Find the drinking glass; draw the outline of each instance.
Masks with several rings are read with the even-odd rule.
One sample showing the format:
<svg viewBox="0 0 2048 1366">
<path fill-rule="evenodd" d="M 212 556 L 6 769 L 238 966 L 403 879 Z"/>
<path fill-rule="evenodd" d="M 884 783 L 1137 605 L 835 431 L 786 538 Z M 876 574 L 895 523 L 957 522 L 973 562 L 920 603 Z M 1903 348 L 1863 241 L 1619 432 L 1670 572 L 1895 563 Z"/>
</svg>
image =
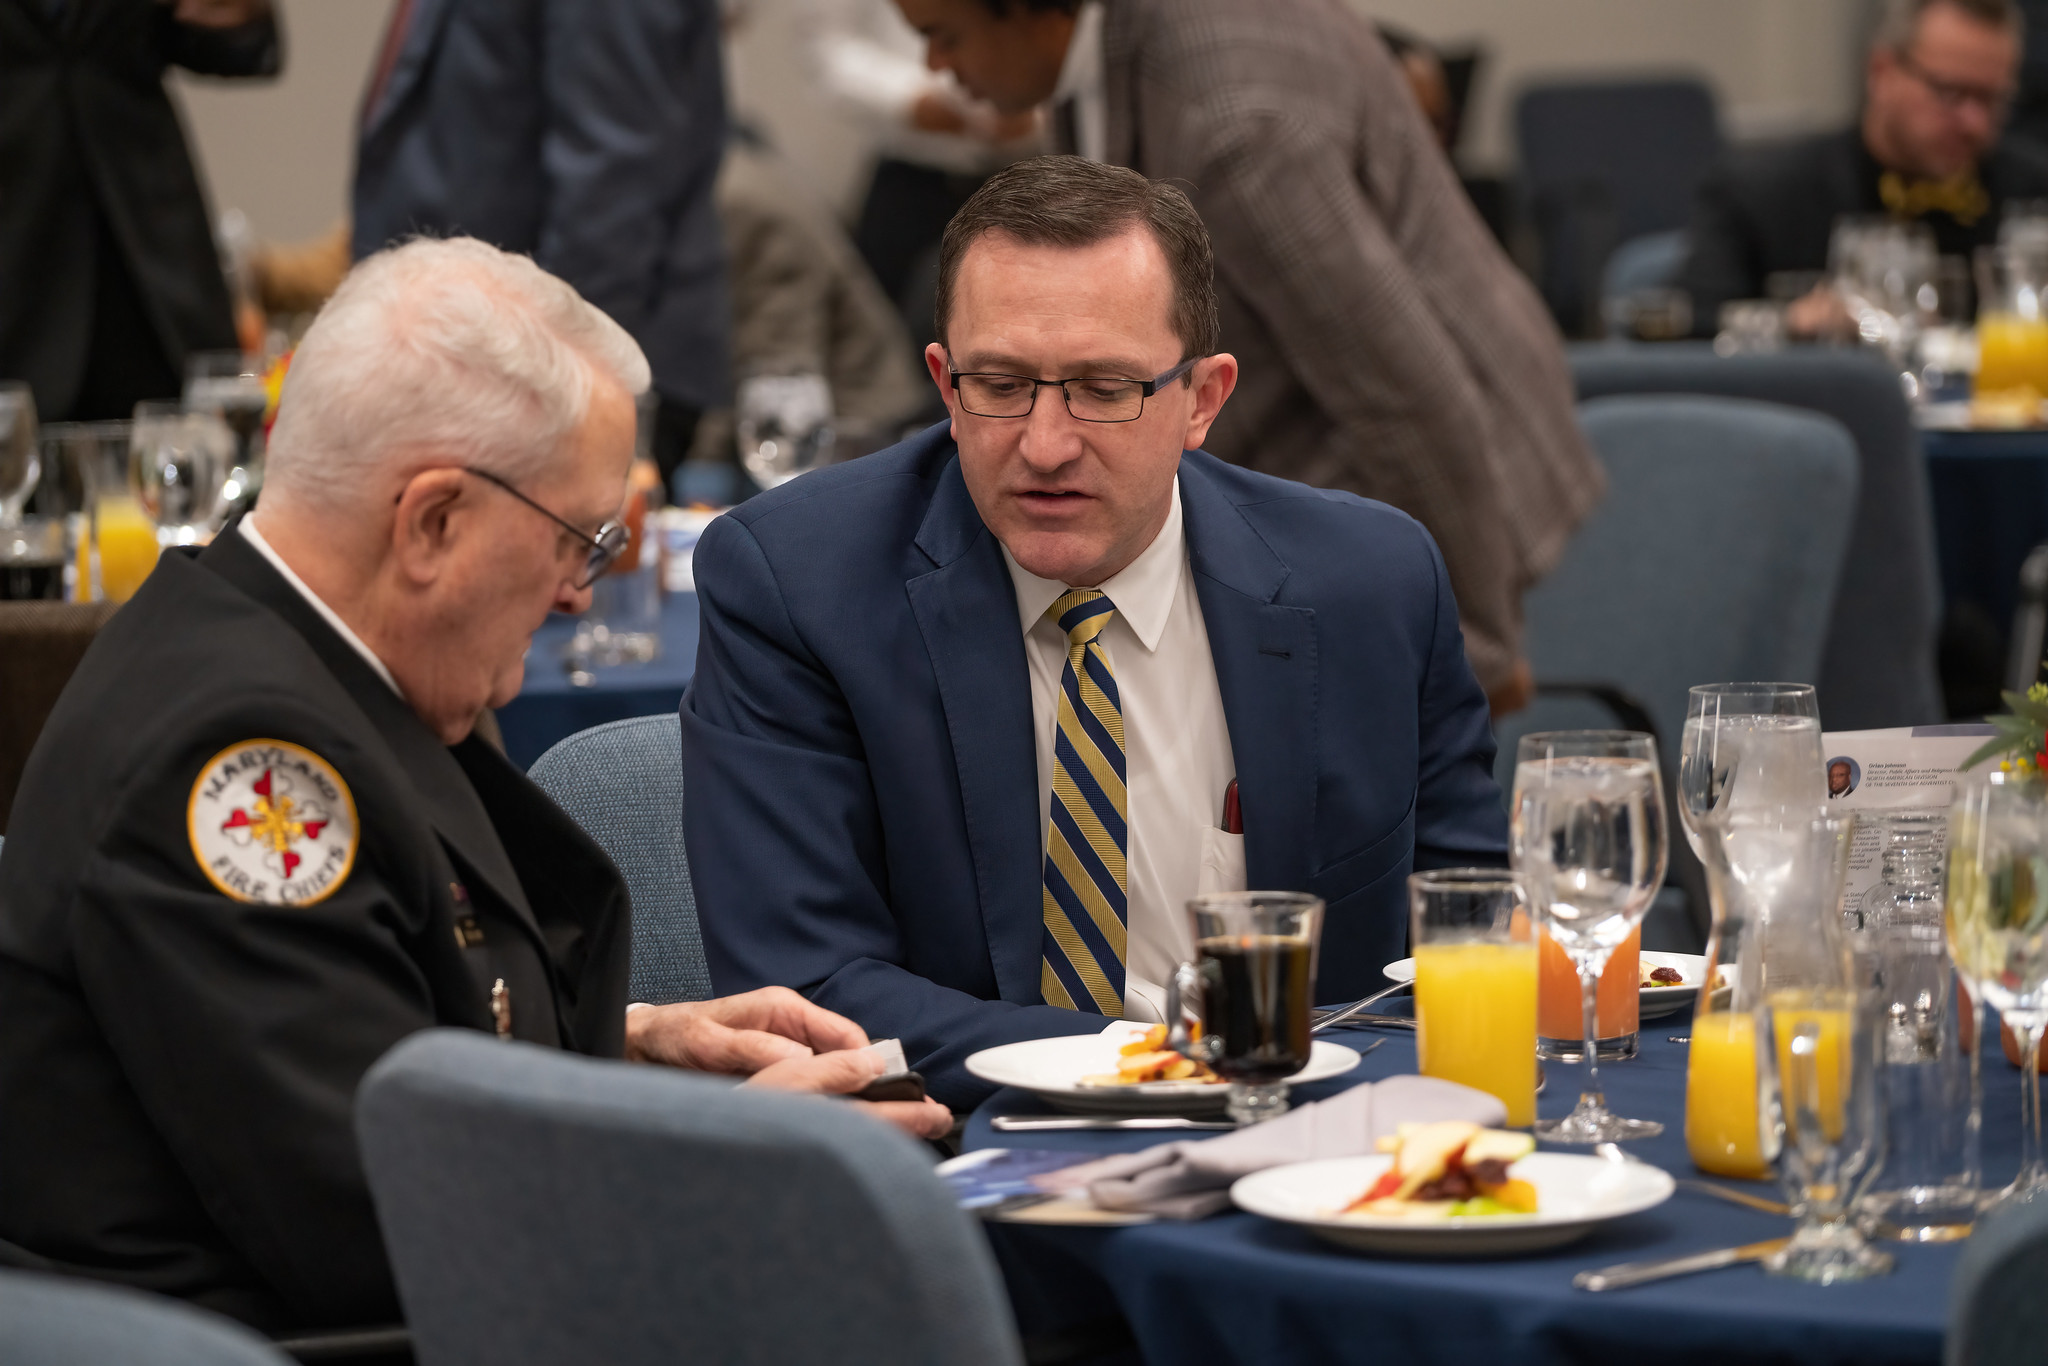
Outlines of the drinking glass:
<svg viewBox="0 0 2048 1366">
<path fill-rule="evenodd" d="M 1829 269 L 1832 284 L 1855 324 L 1860 341 L 1883 352 L 1902 372 L 1921 324 L 1920 290 L 1934 278 L 1938 256 L 1934 236 L 1924 224 L 1898 222 L 1885 215 L 1843 217 L 1837 221 L 1830 240 Z"/>
<path fill-rule="evenodd" d="M 1168 1046 L 1210 1066 L 1229 1082 L 1228 1114 L 1241 1125 L 1272 1119 L 1288 1110 L 1288 1078 L 1306 1065 L 1311 1054 L 1310 1011 L 1324 902 L 1300 893 L 1248 891 L 1202 895 L 1187 902 L 1196 944 L 1196 963 L 1181 963 L 1170 981 L 1167 1002 Z M 1201 1038 L 1188 1037 L 1182 1006 L 1190 997 L 1200 1001 Z"/>
<path fill-rule="evenodd" d="M 1536 1135 L 1554 1142 L 1587 1144 L 1650 1137 L 1662 1132 L 1662 1124 L 1618 1116 L 1607 1110 L 1598 1082 L 1598 984 L 1609 957 L 1637 930 L 1665 876 L 1670 848 L 1654 738 L 1644 733 L 1621 731 L 1540 732 L 1523 737 L 1518 746 L 1511 839 L 1512 859 L 1540 927 L 1550 933 L 1578 967 L 1587 1080 L 1576 1107 L 1565 1119 L 1536 1122 Z"/>
<path fill-rule="evenodd" d="M 1505 869 L 1461 868 L 1413 874 L 1408 881 L 1414 949 L 1418 1069 L 1422 1074 L 1454 1081 L 1493 1094 L 1506 1105 L 1508 1125 L 1525 1127 L 1535 1120 L 1537 954 L 1533 928 L 1519 884 Z"/>
<path fill-rule="evenodd" d="M 1810 684 L 1766 683 L 1703 684 L 1689 689 L 1687 718 L 1682 736 L 1678 786 L 1680 822 L 1697 857 L 1708 858 L 1702 823 L 1738 810 L 1809 804 L 1818 811 L 1826 805 L 1826 778 L 1816 691 Z"/>
<path fill-rule="evenodd" d="M 2043 1028 L 2048 1025 L 2048 786 L 2037 776 L 1995 772 L 1966 779 L 1959 789 L 1950 813 L 1946 915 L 1947 940 L 1956 968 L 1978 999 L 1995 1007 L 2020 1044 L 2023 1097 L 2022 1161 L 2016 1178 L 1986 1209 L 1997 1209 L 2035 1194 L 2048 1184 L 2048 1168 L 2043 1164 L 2038 1064 Z"/>
<path fill-rule="evenodd" d="M 145 512 L 157 525 L 160 544 L 185 545 L 205 543 L 224 524 L 229 508 L 223 493 L 234 456 L 234 436 L 218 414 L 190 412 L 177 402 L 151 400 L 137 403 L 131 438 L 131 479 Z"/>
<path fill-rule="evenodd" d="M 22 509 L 37 483 L 41 470 L 38 446 L 37 420 L 32 391 L 27 384 L 19 381 L 0 381 L 0 528 L 14 527 L 20 522 Z"/>
<path fill-rule="evenodd" d="M 1723 830 L 1724 838 L 1753 845 L 1747 867 L 1768 870 L 1748 891 L 1765 912 L 1761 1024 L 1772 1042 L 1758 1049 L 1758 1070 L 1764 1080 L 1762 1119 L 1779 1137 L 1779 1173 L 1796 1226 L 1789 1244 L 1763 1263 L 1771 1274 L 1826 1284 L 1884 1274 L 1892 1269 L 1892 1257 L 1866 1243 L 1854 1217 L 1860 1197 L 1881 1163 L 1884 1137 L 1876 1033 L 1857 984 L 1840 907 L 1854 818 L 1815 818 L 1811 807 L 1737 813 Z"/>
<path fill-rule="evenodd" d="M 214 413 L 226 423 L 235 441 L 234 457 L 222 493 L 231 513 L 252 508 L 262 485 L 266 442 L 264 424 L 270 398 L 263 380 L 262 356 L 238 351 L 197 352 L 188 361 L 183 403 L 188 411 Z"/>
<path fill-rule="evenodd" d="M 746 471 L 762 489 L 774 487 L 833 461 L 835 450 L 832 396 L 827 379 L 821 374 L 757 375 L 739 383 L 735 416 L 738 448 Z"/>
<path fill-rule="evenodd" d="M 2048 256 L 2028 239 L 1978 247 L 1974 260 L 1978 307 L 1977 334 L 1979 355 L 1975 389 L 1980 395 L 2025 390 L 2037 396 L 2048 395 L 2048 306 Z"/>
</svg>

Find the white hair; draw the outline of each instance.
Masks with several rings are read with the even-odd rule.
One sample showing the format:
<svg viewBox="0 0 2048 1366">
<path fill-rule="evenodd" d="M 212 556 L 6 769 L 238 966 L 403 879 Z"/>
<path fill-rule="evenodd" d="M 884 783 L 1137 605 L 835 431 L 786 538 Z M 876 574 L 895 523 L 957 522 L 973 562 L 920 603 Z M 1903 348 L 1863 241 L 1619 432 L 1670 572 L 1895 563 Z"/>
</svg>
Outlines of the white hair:
<svg viewBox="0 0 2048 1366">
<path fill-rule="evenodd" d="M 266 460 L 265 497 L 311 509 L 349 504 L 368 494 L 378 469 L 432 453 L 515 481 L 536 475 L 556 459 L 584 420 L 599 376 L 637 397 L 650 386 L 650 368 L 639 346 L 623 328 L 533 261 L 471 238 L 417 239 L 368 257 L 353 269 L 304 335 L 287 372 Z"/>
</svg>

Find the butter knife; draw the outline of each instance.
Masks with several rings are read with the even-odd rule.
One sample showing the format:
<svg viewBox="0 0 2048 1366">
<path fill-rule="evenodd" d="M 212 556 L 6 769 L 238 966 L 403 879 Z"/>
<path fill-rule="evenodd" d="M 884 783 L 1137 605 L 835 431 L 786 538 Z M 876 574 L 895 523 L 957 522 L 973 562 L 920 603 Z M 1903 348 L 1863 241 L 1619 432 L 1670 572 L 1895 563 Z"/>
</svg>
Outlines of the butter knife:
<svg viewBox="0 0 2048 1366">
<path fill-rule="evenodd" d="M 999 1115 L 990 1120 L 991 1129 L 1000 1132 L 1162 1130 L 1232 1130 L 1239 1126 L 1227 1120 L 1211 1121 L 1172 1116 L 1127 1117 L 1025 1116 Z"/>
<path fill-rule="evenodd" d="M 1626 1288 L 1665 1278 L 1697 1273 L 1764 1259 L 1789 1244 L 1788 1236 L 1734 1247 L 1675 1258 L 1621 1264 L 1578 1274 L 1572 1280 L 1576 1288 L 1593 1292 Z"/>
</svg>

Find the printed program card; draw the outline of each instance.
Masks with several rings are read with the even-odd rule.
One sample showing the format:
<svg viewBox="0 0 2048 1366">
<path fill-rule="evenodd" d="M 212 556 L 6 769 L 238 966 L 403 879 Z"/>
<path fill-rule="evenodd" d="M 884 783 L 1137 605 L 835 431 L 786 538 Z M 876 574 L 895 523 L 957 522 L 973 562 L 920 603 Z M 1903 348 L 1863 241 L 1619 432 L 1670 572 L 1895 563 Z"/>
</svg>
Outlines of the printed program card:
<svg viewBox="0 0 2048 1366">
<path fill-rule="evenodd" d="M 1945 821 L 1965 759 L 1996 733 L 1990 725 L 1980 723 L 1823 733 L 1830 812 L 1855 812 L 1859 817 L 1853 841 L 1844 900 L 1845 908 L 1859 907 L 1866 892 L 1881 881 L 1882 852 L 1889 816 L 1900 814 L 1932 815 Z M 1997 765 L 1993 758 L 1972 772 Z"/>
</svg>

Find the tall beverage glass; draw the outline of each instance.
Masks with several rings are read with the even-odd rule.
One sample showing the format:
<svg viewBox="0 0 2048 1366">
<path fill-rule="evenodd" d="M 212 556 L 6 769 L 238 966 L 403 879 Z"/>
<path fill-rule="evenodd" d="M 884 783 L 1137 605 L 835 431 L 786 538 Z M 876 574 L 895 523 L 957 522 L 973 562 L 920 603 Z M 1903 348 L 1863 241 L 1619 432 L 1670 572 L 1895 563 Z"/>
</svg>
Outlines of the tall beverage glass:
<svg viewBox="0 0 2048 1366">
<path fill-rule="evenodd" d="M 1650 1137 L 1662 1132 L 1659 1122 L 1624 1118 L 1607 1110 L 1598 1082 L 1598 984 L 1610 957 L 1635 933 L 1664 879 L 1668 860 L 1666 817 L 1655 742 L 1648 734 L 1621 731 L 1540 732 L 1521 738 L 1514 781 L 1511 856 L 1539 926 L 1551 935 L 1576 964 L 1580 983 L 1586 1078 L 1577 1107 L 1564 1119 L 1537 1122 L 1536 1135 L 1554 1142 L 1591 1144 Z"/>
<path fill-rule="evenodd" d="M 1467 868 L 1417 873 L 1409 878 L 1412 940 L 1414 947 L 1418 1069 L 1422 1074 L 1454 1081 L 1493 1094 L 1505 1104 L 1509 1126 L 1527 1126 L 1535 1120 L 1537 955 L 1533 924 L 1514 876 L 1501 869 Z"/>
<path fill-rule="evenodd" d="M 1324 902 L 1301 893 L 1248 891 L 1202 895 L 1187 903 L 1195 940 L 1196 962 L 1181 964 L 1172 978 L 1168 999 L 1169 1045 L 1209 1065 L 1229 1082 L 1228 1114 L 1241 1125 L 1273 1118 L 1288 1110 L 1288 1078 L 1307 1064 L 1311 1055 L 1310 1015 Z M 1185 1039 L 1181 1007 L 1190 1000 L 1198 1002 L 1202 1033 L 1198 1040 Z"/>
</svg>

